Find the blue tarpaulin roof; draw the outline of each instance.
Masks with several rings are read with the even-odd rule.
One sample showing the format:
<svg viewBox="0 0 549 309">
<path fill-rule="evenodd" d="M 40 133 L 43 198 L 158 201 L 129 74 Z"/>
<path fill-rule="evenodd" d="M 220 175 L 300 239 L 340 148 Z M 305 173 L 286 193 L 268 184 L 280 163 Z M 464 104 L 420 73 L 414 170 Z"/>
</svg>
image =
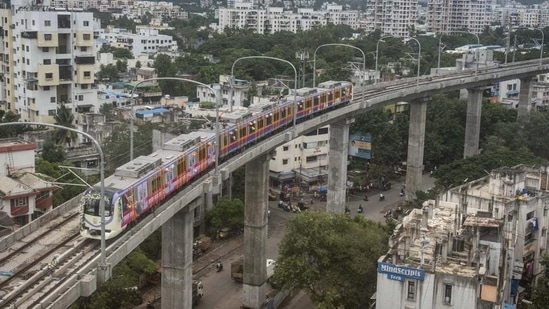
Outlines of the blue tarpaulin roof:
<svg viewBox="0 0 549 309">
<path fill-rule="evenodd" d="M 516 309 L 516 306 L 513 304 L 504 303 L 504 305 L 503 309 Z"/>
</svg>

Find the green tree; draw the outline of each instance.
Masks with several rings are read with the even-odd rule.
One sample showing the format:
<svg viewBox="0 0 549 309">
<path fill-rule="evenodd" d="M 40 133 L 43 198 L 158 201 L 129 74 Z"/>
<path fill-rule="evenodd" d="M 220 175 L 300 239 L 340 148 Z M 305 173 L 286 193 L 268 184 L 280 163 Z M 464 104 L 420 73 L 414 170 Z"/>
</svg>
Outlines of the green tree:
<svg viewBox="0 0 549 309">
<path fill-rule="evenodd" d="M 140 61 L 138 59 L 135 64 L 135 66 L 137 69 L 141 68 L 142 65 Z"/>
<path fill-rule="evenodd" d="M 274 279 L 282 290 L 302 290 L 309 295 L 317 308 L 367 308 L 371 296 L 375 290 L 377 275 L 377 259 L 387 251 L 387 244 L 388 234 L 380 224 L 358 217 L 351 219 L 347 215 L 310 211 L 292 217 L 287 224 L 287 231 L 279 246 L 279 256 L 275 268 Z"/>
<path fill-rule="evenodd" d="M 206 219 L 210 228 L 210 232 L 213 236 L 215 229 L 225 227 L 235 228 L 239 228 L 243 227 L 244 223 L 244 204 L 242 200 L 236 199 L 221 199 L 214 207 L 207 211 L 206 215 Z"/>
<path fill-rule="evenodd" d="M 115 118 L 115 109 L 113 105 L 109 103 L 105 103 L 100 106 L 100 113 L 106 117 L 106 121 L 113 121 Z"/>
<path fill-rule="evenodd" d="M 15 126 L 5 126 L 0 129 L 0 138 L 14 137 L 26 131 L 30 130 L 30 128 L 26 126 L 17 125 Z M 17 122 L 19 121 L 21 115 L 15 115 L 12 111 L 8 111 L 0 110 L 0 123 Z"/>
<path fill-rule="evenodd" d="M 99 81 L 108 81 L 113 82 L 118 81 L 118 71 L 115 65 L 111 64 L 107 64 L 109 65 L 101 65 L 99 70 L 97 74 Z"/>
<path fill-rule="evenodd" d="M 75 128 L 74 124 L 74 116 L 71 109 L 67 108 L 64 104 L 59 104 L 57 110 L 55 117 L 54 115 L 55 124 L 70 128 Z M 57 144 L 64 145 L 66 144 L 70 147 L 73 142 L 77 139 L 77 133 L 69 130 L 61 129 L 56 128 L 53 133 L 54 140 Z"/>
<path fill-rule="evenodd" d="M 42 149 L 42 153 L 41 158 L 49 162 L 61 162 L 65 161 L 66 156 L 64 151 L 63 148 L 50 139 L 43 144 Z"/>
<path fill-rule="evenodd" d="M 64 185 L 60 185 L 62 189 L 54 191 L 53 198 L 53 205 L 59 205 L 83 192 L 85 188 L 82 183 L 82 181 L 73 175 L 67 173 L 67 170 L 59 167 L 60 166 L 75 166 L 69 162 L 49 162 L 42 158 L 37 160 L 35 169 L 37 173 L 47 175 L 58 182 L 66 184 Z M 93 184 L 97 182 L 97 177 L 92 178 L 81 175 L 79 176 L 83 179 L 87 179 L 88 183 Z M 82 186 L 70 185 L 68 184 L 82 184 Z"/>
<path fill-rule="evenodd" d="M 118 72 L 122 73 L 126 73 L 128 68 L 127 69 L 127 65 L 128 65 L 126 60 L 122 60 L 118 59 L 116 62 L 116 67 Z"/>
</svg>

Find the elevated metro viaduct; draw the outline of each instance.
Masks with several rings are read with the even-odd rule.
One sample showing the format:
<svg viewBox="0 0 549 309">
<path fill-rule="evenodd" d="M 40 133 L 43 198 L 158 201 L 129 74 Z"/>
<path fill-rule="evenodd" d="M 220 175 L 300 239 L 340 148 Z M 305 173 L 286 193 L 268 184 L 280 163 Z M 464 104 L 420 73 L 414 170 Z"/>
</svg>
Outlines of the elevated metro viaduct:
<svg viewBox="0 0 549 309">
<path fill-rule="evenodd" d="M 481 111 L 481 94 L 483 88 L 495 82 L 519 78 L 521 82 L 519 110 L 519 117 L 524 117 L 529 111 L 530 86 L 535 75 L 549 72 L 549 63 L 545 58 L 541 66 L 538 61 L 523 61 L 502 67 L 479 70 L 477 76 L 471 71 L 462 71 L 449 75 L 423 76 L 418 83 L 415 78 L 383 83 L 355 90 L 354 102 L 346 106 L 303 122 L 262 142 L 220 165 L 220 175 L 213 172 L 197 180 L 158 208 L 129 231 L 114 241 L 107 249 L 108 268 L 98 269 L 98 257 L 83 268 L 79 275 L 69 278 L 53 293 L 43 299 L 44 308 L 66 308 L 79 297 L 89 295 L 95 290 L 98 283 L 110 279 L 111 268 L 158 228 L 162 227 L 162 308 L 192 308 L 192 267 L 193 219 L 196 208 L 207 209 L 213 206 L 213 196 L 221 194 L 223 181 L 230 184 L 230 173 L 246 164 L 245 198 L 244 263 L 243 308 L 259 308 L 265 300 L 267 219 L 268 162 L 274 148 L 316 128 L 330 124 L 328 191 L 327 212 L 344 213 L 348 135 L 353 116 L 395 101 L 410 101 L 410 120 L 408 148 L 408 164 L 406 194 L 408 199 L 414 198 L 410 194 L 416 191 L 422 179 L 426 110 L 428 99 L 434 94 L 463 89 L 468 89 L 467 115 L 464 158 L 478 154 Z"/>
</svg>

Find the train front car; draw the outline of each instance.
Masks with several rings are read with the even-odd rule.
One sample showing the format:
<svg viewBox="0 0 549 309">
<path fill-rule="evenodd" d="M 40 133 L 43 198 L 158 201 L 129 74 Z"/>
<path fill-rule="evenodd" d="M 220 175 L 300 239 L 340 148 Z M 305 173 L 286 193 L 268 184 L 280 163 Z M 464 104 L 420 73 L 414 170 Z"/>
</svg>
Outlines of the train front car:
<svg viewBox="0 0 549 309">
<path fill-rule="evenodd" d="M 84 238 L 101 239 L 101 207 L 100 209 L 101 200 L 100 187 L 96 187 L 87 190 L 83 195 L 80 201 L 81 217 L 80 233 Z M 121 232 L 120 224 L 120 220 L 116 220 L 119 216 L 115 215 L 115 210 L 112 203 L 113 194 L 106 191 L 103 197 L 104 203 L 105 231 L 105 238 L 108 239 L 113 238 Z"/>
</svg>

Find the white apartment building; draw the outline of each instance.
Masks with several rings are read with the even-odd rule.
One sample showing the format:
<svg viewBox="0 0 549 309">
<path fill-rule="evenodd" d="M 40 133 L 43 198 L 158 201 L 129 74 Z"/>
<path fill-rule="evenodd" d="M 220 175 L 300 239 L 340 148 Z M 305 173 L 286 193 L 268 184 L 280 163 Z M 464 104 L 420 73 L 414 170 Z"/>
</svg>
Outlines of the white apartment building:
<svg viewBox="0 0 549 309">
<path fill-rule="evenodd" d="M 315 183 L 319 184 L 326 183 L 328 172 L 327 168 L 328 164 L 329 125 L 318 129 L 313 130 L 299 137 L 276 148 L 276 154 L 271 160 L 269 164 L 271 184 L 275 186 L 280 185 L 286 182 L 292 182 L 295 180 L 300 180 L 309 183 Z"/>
<path fill-rule="evenodd" d="M 510 284 L 503 274 L 512 269 L 506 259 L 502 257 L 504 244 L 503 237 L 504 220 L 492 218 L 480 212 L 476 213 L 470 212 L 464 217 L 460 203 L 430 200 L 425 202 L 422 209 L 413 209 L 396 227 L 389 240 L 389 248 L 388 253 L 378 259 L 378 267 L 376 299 L 376 308 L 391 309 L 413 308 L 422 309 L 457 308 L 503 308 L 502 286 Z"/>
<path fill-rule="evenodd" d="M 546 2 L 540 5 L 535 5 L 529 6 L 516 3 L 500 7 L 494 7 L 492 15 L 492 22 L 496 22 L 503 26 L 524 27 L 544 28 L 549 26 L 549 3 Z"/>
<path fill-rule="evenodd" d="M 22 121 L 35 121 L 52 123 L 58 104 L 65 104 L 75 113 L 84 113 L 98 110 L 94 71 L 95 57 L 94 30 L 98 26 L 91 13 L 60 10 L 28 6 L 26 1 L 14 0 L 10 9 L 0 9 L 0 16 L 2 23 L 3 36 L 0 38 L 2 58 L 1 64 L 4 77 L 0 93 L 3 109 L 12 111 L 20 115 Z"/>
<path fill-rule="evenodd" d="M 270 34 L 281 31 L 289 31 L 295 33 L 299 31 L 307 31 L 319 26 L 324 26 L 330 23 L 347 25 L 354 29 L 358 29 L 358 11 L 344 11 L 340 5 L 329 5 L 326 10 L 320 11 L 316 11 L 308 8 L 298 9 L 296 14 L 291 11 L 287 11 L 280 7 L 269 7 L 265 9 L 255 9 L 251 3 L 238 3 L 237 8 L 220 8 L 218 13 L 219 27 L 219 31 L 223 32 L 225 28 L 246 28 L 260 34 Z"/>
<path fill-rule="evenodd" d="M 416 28 L 418 16 L 418 0 L 367 0 L 366 19 L 366 29 L 369 33 L 378 29 L 385 35 L 388 35 L 396 37 L 410 37 L 410 30 Z"/>
<path fill-rule="evenodd" d="M 174 54 L 178 52 L 178 47 L 177 42 L 173 40 L 172 36 L 159 34 L 159 30 L 152 28 L 138 28 L 136 34 L 129 33 L 124 29 L 119 29 L 120 31 L 113 30 L 112 32 L 105 32 L 101 34 L 101 39 L 105 39 L 112 47 L 129 49 L 136 58 L 142 55 L 149 55 L 159 53 L 172 53 Z"/>
<path fill-rule="evenodd" d="M 243 108 L 248 96 L 248 92 L 251 87 L 250 81 L 236 79 L 231 83 L 231 75 L 219 75 L 219 83 L 221 86 L 221 99 L 220 108 L 227 110 L 231 110 L 231 108 Z M 197 99 L 201 102 L 215 102 L 216 98 L 212 91 L 207 87 L 201 85 L 197 85 Z"/>
<path fill-rule="evenodd" d="M 427 27 L 428 31 L 439 33 L 456 31 L 466 29 L 471 32 L 478 34 L 482 33 L 485 28 L 490 25 L 490 17 L 489 13 L 491 0 L 428 0 Z"/>
</svg>

